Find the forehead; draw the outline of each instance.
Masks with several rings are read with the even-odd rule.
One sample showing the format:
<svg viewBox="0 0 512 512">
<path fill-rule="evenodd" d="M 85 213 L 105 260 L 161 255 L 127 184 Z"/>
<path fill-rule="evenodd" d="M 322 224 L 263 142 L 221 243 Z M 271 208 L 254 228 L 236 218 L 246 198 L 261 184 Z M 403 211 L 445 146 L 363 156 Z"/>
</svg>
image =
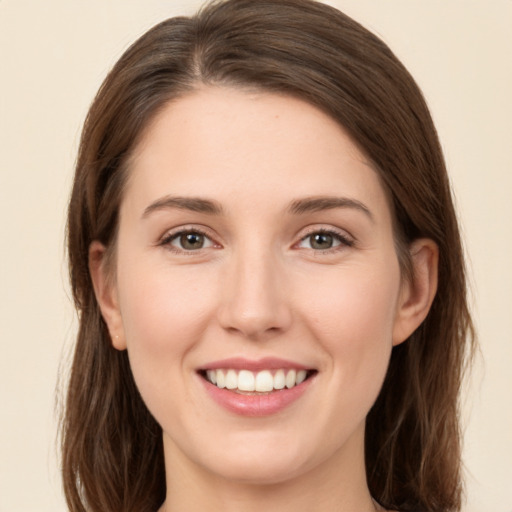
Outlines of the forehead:
<svg viewBox="0 0 512 512">
<path fill-rule="evenodd" d="M 386 202 L 385 193 L 377 174 L 362 153 L 339 124 L 314 106 L 295 98 L 272 93 L 252 92 L 224 87 L 212 87 L 199 90 L 167 104 L 148 126 L 131 159 L 130 172 L 126 195 L 135 194 L 147 202 L 165 194 L 213 197 L 228 205 L 237 199 L 246 205 L 271 198 L 273 204 L 287 202 L 298 197 L 338 194 L 357 196 L 373 203 Z"/>
</svg>

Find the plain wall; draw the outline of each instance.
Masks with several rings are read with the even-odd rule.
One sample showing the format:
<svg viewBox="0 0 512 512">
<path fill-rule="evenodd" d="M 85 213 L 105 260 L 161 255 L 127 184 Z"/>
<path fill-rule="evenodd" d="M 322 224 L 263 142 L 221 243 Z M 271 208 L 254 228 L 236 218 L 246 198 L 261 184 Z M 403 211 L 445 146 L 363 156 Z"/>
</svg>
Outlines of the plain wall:
<svg viewBox="0 0 512 512">
<path fill-rule="evenodd" d="M 57 424 L 54 408 L 58 373 L 65 375 L 75 324 L 68 288 L 64 249 L 65 212 L 81 126 L 88 107 L 103 78 L 128 44 L 153 24 L 176 14 L 191 14 L 201 1 L 115 0 L 0 0 L 0 341 L 0 512 L 57 512 L 66 510 L 61 490 L 55 439 Z M 430 105 L 446 155 L 470 260 L 474 312 L 481 344 L 481 354 L 465 396 L 465 461 L 467 468 L 467 512 L 512 512 L 512 231 L 512 0 L 340 0 L 331 2 L 383 38 L 415 76 Z"/>
</svg>

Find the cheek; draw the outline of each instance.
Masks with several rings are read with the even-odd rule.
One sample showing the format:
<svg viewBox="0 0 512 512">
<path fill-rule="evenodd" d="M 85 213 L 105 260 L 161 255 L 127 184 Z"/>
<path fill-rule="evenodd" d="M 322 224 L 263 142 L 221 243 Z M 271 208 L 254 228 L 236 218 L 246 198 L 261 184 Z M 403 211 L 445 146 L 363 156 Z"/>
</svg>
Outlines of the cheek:
<svg viewBox="0 0 512 512">
<path fill-rule="evenodd" d="M 120 305 L 131 368 L 139 390 L 149 409 L 158 417 L 158 411 L 166 410 L 169 406 L 168 401 L 174 402 L 174 397 L 187 395 L 188 391 L 182 376 L 187 373 L 186 356 L 198 344 L 207 325 L 211 306 L 210 294 L 201 289 L 199 278 L 189 273 L 175 270 L 168 266 L 152 266 L 132 260 L 120 263 L 118 269 Z M 176 393 L 163 393 L 162 389 L 178 391 Z"/>
<path fill-rule="evenodd" d="M 324 331 L 328 339 L 337 339 L 343 343 L 358 339 L 367 343 L 377 342 L 379 338 L 388 336 L 390 341 L 395 314 L 399 288 L 399 273 L 392 270 L 388 272 L 378 272 L 370 268 L 358 270 L 350 269 L 326 276 L 323 283 L 317 280 L 313 293 L 309 292 L 308 308 L 310 312 L 309 316 L 316 326 Z"/>
<path fill-rule="evenodd" d="M 399 290 L 400 276 L 398 266 L 391 265 L 387 266 L 378 265 L 371 267 L 346 269 L 325 278 L 323 287 L 321 281 L 317 281 L 316 291 L 309 294 L 308 311 L 305 315 L 309 318 L 310 328 L 326 353 L 330 356 L 329 363 L 337 382 L 350 383 L 351 388 L 367 389 L 372 394 L 378 393 L 386 372 L 392 347 L 392 336 Z"/>
<path fill-rule="evenodd" d="M 143 346 L 147 351 L 158 352 L 168 352 L 172 346 L 178 351 L 187 348 L 181 345 L 193 339 L 202 328 L 209 308 L 209 295 L 199 285 L 201 281 L 194 272 L 184 272 L 165 265 L 160 268 L 139 265 L 135 262 L 127 267 L 127 278 L 123 279 L 121 266 L 120 273 L 120 285 L 121 309 L 128 347 Z"/>
</svg>

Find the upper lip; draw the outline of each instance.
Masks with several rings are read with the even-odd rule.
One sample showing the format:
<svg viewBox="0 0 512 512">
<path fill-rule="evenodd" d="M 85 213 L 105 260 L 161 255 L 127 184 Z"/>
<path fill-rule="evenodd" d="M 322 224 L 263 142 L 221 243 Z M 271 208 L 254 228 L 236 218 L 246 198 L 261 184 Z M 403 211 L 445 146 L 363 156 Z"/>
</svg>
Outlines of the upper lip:
<svg viewBox="0 0 512 512">
<path fill-rule="evenodd" d="M 241 357 L 234 357 L 211 362 L 201 367 L 200 370 L 230 369 L 241 370 L 247 370 L 255 372 L 266 370 L 288 369 L 305 370 L 311 370 L 312 368 L 296 362 L 284 359 L 272 357 L 267 357 L 255 360 L 248 359 Z"/>
</svg>

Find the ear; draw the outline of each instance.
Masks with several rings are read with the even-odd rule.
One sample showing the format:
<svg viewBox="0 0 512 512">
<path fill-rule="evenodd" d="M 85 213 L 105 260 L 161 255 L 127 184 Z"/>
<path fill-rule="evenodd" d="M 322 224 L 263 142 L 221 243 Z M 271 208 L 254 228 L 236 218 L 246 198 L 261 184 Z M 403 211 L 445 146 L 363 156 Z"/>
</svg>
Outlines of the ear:
<svg viewBox="0 0 512 512">
<path fill-rule="evenodd" d="M 89 269 L 97 302 L 100 308 L 102 316 L 106 324 L 114 347 L 119 350 L 125 350 L 126 346 L 123 323 L 119 305 L 116 281 L 114 277 L 110 275 L 106 263 L 106 257 L 107 251 L 104 245 L 97 241 L 93 241 L 89 248 Z"/>
<path fill-rule="evenodd" d="M 438 245 L 430 239 L 417 239 L 410 245 L 409 250 L 412 263 L 412 278 L 404 280 L 397 306 L 397 311 L 393 333 L 393 345 L 398 345 L 407 339 L 420 325 L 427 316 L 437 291 L 438 275 Z"/>
</svg>

